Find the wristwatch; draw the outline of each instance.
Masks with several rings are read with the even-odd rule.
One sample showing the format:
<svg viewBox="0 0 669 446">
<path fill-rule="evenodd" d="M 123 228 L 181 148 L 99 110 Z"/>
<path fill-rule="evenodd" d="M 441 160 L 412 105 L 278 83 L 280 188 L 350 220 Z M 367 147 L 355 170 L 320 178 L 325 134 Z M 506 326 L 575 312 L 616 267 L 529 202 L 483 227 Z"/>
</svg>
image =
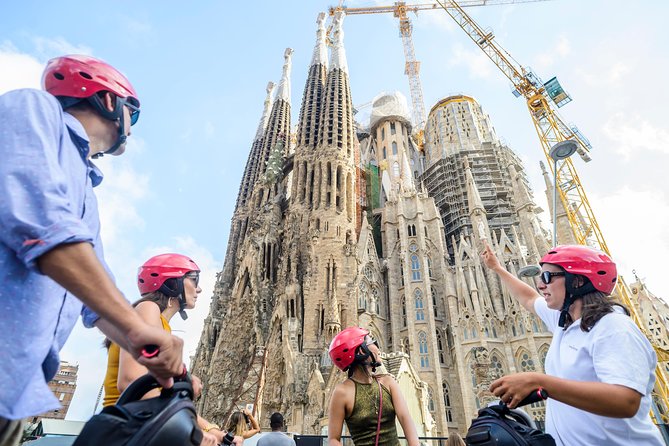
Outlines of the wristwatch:
<svg viewBox="0 0 669 446">
<path fill-rule="evenodd" d="M 208 432 L 213 429 L 220 430 L 221 430 L 220 426 L 219 426 L 216 424 L 210 423 L 212 424 L 208 424 L 204 429 L 203 428 L 204 432 Z"/>
</svg>

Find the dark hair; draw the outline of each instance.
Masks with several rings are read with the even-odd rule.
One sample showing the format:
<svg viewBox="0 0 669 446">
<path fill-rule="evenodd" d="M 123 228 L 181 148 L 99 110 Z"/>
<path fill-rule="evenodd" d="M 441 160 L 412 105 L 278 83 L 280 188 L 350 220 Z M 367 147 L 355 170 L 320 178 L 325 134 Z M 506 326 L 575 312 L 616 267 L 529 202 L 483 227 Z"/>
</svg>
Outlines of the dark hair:
<svg viewBox="0 0 669 446">
<path fill-rule="evenodd" d="M 630 312 L 625 306 L 616 301 L 610 296 L 600 291 L 596 291 L 587 293 L 580 297 L 583 303 L 582 306 L 580 327 L 582 331 L 589 332 L 596 324 L 599 320 L 607 314 L 614 312 L 614 305 L 620 306 L 629 317 Z M 574 322 L 570 314 L 566 315 L 565 329 Z"/>
<path fill-rule="evenodd" d="M 171 298 L 163 293 L 159 291 L 154 292 L 146 293 L 139 299 L 132 304 L 133 307 L 135 307 L 139 304 L 146 301 L 153 302 L 157 304 L 161 313 L 168 307 Z M 104 347 L 108 350 L 111 345 L 112 341 L 107 337 L 103 342 Z"/>
</svg>

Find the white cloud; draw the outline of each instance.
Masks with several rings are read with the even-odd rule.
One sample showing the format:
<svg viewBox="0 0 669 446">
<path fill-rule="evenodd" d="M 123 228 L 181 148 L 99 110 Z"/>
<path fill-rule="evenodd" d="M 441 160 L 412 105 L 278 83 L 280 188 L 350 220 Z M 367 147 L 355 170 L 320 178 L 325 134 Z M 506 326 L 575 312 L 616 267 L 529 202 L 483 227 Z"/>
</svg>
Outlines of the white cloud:
<svg viewBox="0 0 669 446">
<path fill-rule="evenodd" d="M 31 55 L 19 52 L 11 42 L 6 41 L 0 44 L 0 66 L 9 68 L 0 70 L 0 94 L 19 88 L 40 88 L 41 76 L 43 68 L 43 64 Z"/>
<path fill-rule="evenodd" d="M 472 78 L 488 79 L 493 77 L 493 73 L 496 79 L 500 77 L 492 71 L 498 69 L 491 62 L 485 53 L 478 48 L 470 49 L 466 49 L 461 43 L 456 43 L 452 48 L 453 57 L 449 61 L 449 65 L 454 66 L 464 66 L 468 69 L 469 73 Z"/>
<path fill-rule="evenodd" d="M 619 154 L 627 159 L 641 155 L 645 152 L 657 152 L 669 154 L 669 131 L 665 128 L 657 126 L 642 117 L 638 114 L 629 115 L 622 112 L 614 113 L 603 125 L 602 130 L 604 136 L 610 140 L 611 147 Z"/>
<path fill-rule="evenodd" d="M 32 38 L 37 54 L 46 59 L 67 54 L 81 54 L 92 55 L 92 49 L 84 45 L 76 45 L 69 42 L 64 37 L 48 38 L 37 36 Z"/>
<path fill-rule="evenodd" d="M 620 272 L 624 274 L 628 283 L 633 281 L 632 271 L 634 268 L 641 277 L 648 277 L 647 284 L 651 292 L 665 299 L 669 298 L 669 287 L 663 278 L 666 273 L 666 264 L 660 260 L 669 250 L 669 233 L 666 229 L 666 223 L 669 219 L 669 196 L 666 189 L 650 188 L 639 189 L 626 184 L 606 195 L 590 194 L 591 203 L 595 209 L 599 224 L 606 237 L 607 243 Z M 652 208 L 652 218 L 647 212 Z"/>
<path fill-rule="evenodd" d="M 560 35 L 552 46 L 542 53 L 536 56 L 533 63 L 537 73 L 550 72 L 550 68 L 554 66 L 557 62 L 566 58 L 571 52 L 571 45 L 569 40 L 565 35 Z"/>
</svg>

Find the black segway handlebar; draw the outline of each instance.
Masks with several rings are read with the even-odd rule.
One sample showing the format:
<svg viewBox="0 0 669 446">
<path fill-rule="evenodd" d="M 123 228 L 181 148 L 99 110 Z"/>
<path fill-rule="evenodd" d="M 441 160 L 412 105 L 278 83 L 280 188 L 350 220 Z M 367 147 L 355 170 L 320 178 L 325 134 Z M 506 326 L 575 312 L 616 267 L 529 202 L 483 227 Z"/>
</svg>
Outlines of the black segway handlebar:
<svg viewBox="0 0 669 446">
<path fill-rule="evenodd" d="M 534 390 L 529 394 L 522 400 L 520 401 L 516 407 L 520 407 L 541 401 L 548 399 L 549 395 L 547 391 L 543 388 L 539 388 Z"/>
</svg>

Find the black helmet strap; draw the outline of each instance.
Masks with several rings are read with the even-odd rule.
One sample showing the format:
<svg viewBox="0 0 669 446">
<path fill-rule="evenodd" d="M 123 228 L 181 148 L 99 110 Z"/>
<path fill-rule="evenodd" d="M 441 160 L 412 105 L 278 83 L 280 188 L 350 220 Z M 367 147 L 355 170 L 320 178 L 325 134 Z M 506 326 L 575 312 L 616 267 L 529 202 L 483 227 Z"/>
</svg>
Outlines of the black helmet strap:
<svg viewBox="0 0 669 446">
<path fill-rule="evenodd" d="M 159 291 L 169 297 L 177 298 L 179 305 L 179 313 L 182 319 L 185 320 L 189 317 L 188 316 L 185 310 L 186 304 L 184 284 L 184 280 L 182 276 L 178 278 L 171 278 L 166 280 L 161 286 L 158 291 Z"/>
<path fill-rule="evenodd" d="M 575 301 L 577 299 L 588 293 L 596 291 L 594 286 L 589 279 L 583 276 L 585 283 L 581 286 L 575 289 L 574 285 L 576 277 L 577 276 L 565 271 L 565 297 L 558 322 L 558 326 L 566 330 L 565 323 L 566 325 L 566 318 L 569 313 L 569 308 Z"/>
<path fill-rule="evenodd" d="M 116 142 L 108 149 L 95 155 L 94 158 L 100 157 L 104 154 L 113 154 L 126 142 L 127 138 L 125 134 L 125 121 L 123 118 L 123 110 L 124 100 L 116 95 L 114 109 L 110 112 L 103 103 L 100 95 L 96 94 L 87 98 L 88 102 L 92 105 L 101 116 L 109 120 L 119 122 L 118 131 L 119 135 Z"/>
</svg>

